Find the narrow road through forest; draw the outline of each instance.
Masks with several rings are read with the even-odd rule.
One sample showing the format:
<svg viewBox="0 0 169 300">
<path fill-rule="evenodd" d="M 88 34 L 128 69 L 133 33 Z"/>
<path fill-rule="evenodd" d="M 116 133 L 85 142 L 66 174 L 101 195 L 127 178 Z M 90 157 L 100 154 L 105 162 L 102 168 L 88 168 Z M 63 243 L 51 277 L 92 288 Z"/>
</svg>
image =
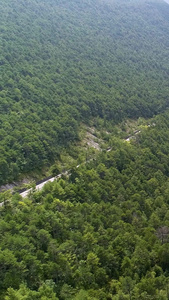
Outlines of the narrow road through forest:
<svg viewBox="0 0 169 300">
<path fill-rule="evenodd" d="M 35 190 L 38 191 L 42 190 L 42 189 L 46 183 L 50 182 L 54 182 L 53 181 L 58 179 L 61 178 L 62 175 L 68 175 L 69 173 L 69 171 L 64 171 L 66 172 L 63 172 L 59 174 L 58 175 L 46 180 L 43 182 L 37 185 L 36 184 Z M 132 139 L 133 139 L 135 135 L 139 134 L 141 132 L 140 130 L 136 130 L 133 135 L 131 135 L 124 139 L 124 140 L 128 142 Z M 20 195 L 24 198 L 28 196 L 29 194 L 33 189 L 31 188 L 25 191 L 20 193 Z M 110 148 L 106 151 L 109 152 L 113 149 L 111 148 Z M 75 166 L 78 168 L 80 165 Z M 3 203 L 0 203 L 0 207 L 1 205 Z"/>
<path fill-rule="evenodd" d="M 57 180 L 62 177 L 61 176 L 70 174 L 70 171 L 69 170 L 65 171 L 51 178 L 46 179 L 46 181 L 44 178 L 44 181 L 36 185 L 35 188 L 31 188 L 22 192 L 19 193 L 22 198 L 26 198 L 31 192 L 35 190 L 36 191 L 41 191 L 45 184 L 47 184 L 49 182 L 54 182 L 52 181 Z M 129 142 L 131 140 L 138 134 L 142 131 L 139 130 L 136 130 L 133 134 L 125 138 L 124 141 L 125 141 Z M 112 149 L 113 148 L 108 148 L 107 152 L 110 152 Z M 1 208 L 4 204 L 4 202 L 1 202 L 0 205 Z M 81 165 L 77 165 L 76 168 L 77 168 Z M 90 158 L 89 162 L 91 160 Z"/>
</svg>

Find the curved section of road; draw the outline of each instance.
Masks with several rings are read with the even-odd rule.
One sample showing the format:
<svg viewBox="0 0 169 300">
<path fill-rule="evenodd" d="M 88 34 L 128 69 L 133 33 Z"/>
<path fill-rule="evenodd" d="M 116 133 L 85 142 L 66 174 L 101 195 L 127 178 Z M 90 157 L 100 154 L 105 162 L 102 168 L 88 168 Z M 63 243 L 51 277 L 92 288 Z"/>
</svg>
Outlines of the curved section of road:
<svg viewBox="0 0 169 300">
<path fill-rule="evenodd" d="M 42 190 L 42 189 L 46 183 L 50 182 L 54 182 L 53 181 L 58 179 L 61 178 L 62 175 L 66 175 L 70 174 L 70 171 L 66 171 L 62 173 L 61 173 L 56 176 L 46 180 L 46 181 L 43 182 L 37 185 L 36 184 L 35 191 L 39 191 Z M 136 130 L 133 134 L 134 135 L 131 135 L 124 139 L 124 140 L 128 142 L 129 141 L 135 137 L 135 135 L 139 134 L 141 132 L 140 130 Z M 33 188 L 31 188 L 25 191 L 20 193 L 20 197 L 21 196 L 24 198 L 28 196 L 31 192 L 32 190 L 33 192 Z M 109 152 L 113 149 L 111 148 L 109 148 L 108 147 L 107 152 Z M 76 168 L 77 168 L 81 165 L 77 165 Z M 0 203 L 0 207 L 1 205 L 3 203 Z M 92 160 L 91 158 L 88 162 L 91 160 Z"/>
<path fill-rule="evenodd" d="M 41 191 L 45 184 L 47 184 L 49 182 L 53 182 L 54 180 L 58 180 L 63 175 L 68 175 L 70 174 L 70 170 L 63 172 L 59 174 L 58 175 L 43 181 L 43 182 L 36 185 L 35 190 L 36 191 Z M 20 196 L 23 198 L 25 198 L 35 189 L 31 188 L 29 189 L 24 191 L 20 193 Z M 136 130 L 133 134 L 134 135 L 131 135 L 123 140 L 128 142 L 135 137 L 135 135 L 139 134 L 141 132 L 140 130 Z M 107 152 L 109 152 L 113 149 L 109 147 L 107 150 Z M 4 202 L 1 202 L 0 205 L 1 208 L 4 204 Z M 76 168 L 77 168 L 81 165 L 77 165 Z M 89 161 L 88 159 L 88 162 L 92 160 L 91 158 Z"/>
<path fill-rule="evenodd" d="M 36 184 L 35 190 L 38 191 L 42 190 L 42 189 L 46 183 L 50 182 L 54 182 L 53 181 L 58 179 L 61 178 L 62 175 L 68 175 L 68 173 L 70 172 L 66 171 L 62 173 L 57 175 L 57 176 L 51 178 L 46 180 L 46 181 L 43 182 L 37 185 Z M 24 198 L 28 196 L 31 192 L 32 190 L 33 192 L 33 188 L 31 188 L 25 191 L 20 193 L 20 197 L 21 196 Z"/>
</svg>

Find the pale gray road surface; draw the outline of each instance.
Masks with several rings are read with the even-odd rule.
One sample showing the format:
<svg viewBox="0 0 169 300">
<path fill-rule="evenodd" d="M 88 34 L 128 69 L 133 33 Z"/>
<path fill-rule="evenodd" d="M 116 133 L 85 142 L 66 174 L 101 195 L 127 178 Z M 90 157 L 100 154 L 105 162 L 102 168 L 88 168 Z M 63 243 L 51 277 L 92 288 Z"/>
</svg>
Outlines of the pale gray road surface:
<svg viewBox="0 0 169 300">
<path fill-rule="evenodd" d="M 59 179 L 62 175 L 66 175 L 70 174 L 70 171 L 67 171 L 63 172 L 54 177 L 51 178 L 37 185 L 36 184 L 35 191 L 39 191 L 42 190 L 42 189 L 46 183 L 50 182 L 54 182 L 52 181 Z M 31 192 L 32 190 L 33 192 L 33 188 L 31 188 L 25 191 L 20 193 L 20 197 L 21 195 L 23 199 L 24 198 L 28 196 Z M 134 136 L 140 133 L 141 132 L 140 130 L 136 130 L 133 135 L 132 135 L 125 139 L 125 141 L 129 141 L 134 138 Z M 0 205 L 1 208 L 4 204 L 4 202 L 1 202 Z M 113 149 L 111 148 L 110 148 L 106 151 L 109 152 Z M 78 168 L 80 165 L 75 166 Z M 89 161 L 92 160 L 91 158 Z"/>
<path fill-rule="evenodd" d="M 68 175 L 69 172 L 67 171 L 65 172 L 64 172 L 60 174 L 58 174 L 58 175 L 47 180 L 37 185 L 36 184 L 35 190 L 38 191 L 42 190 L 42 189 L 46 183 L 50 182 L 54 182 L 53 181 L 58 179 L 63 175 Z M 19 194 L 24 198 L 27 197 L 29 194 L 33 189 L 34 188 L 31 188 Z"/>
<path fill-rule="evenodd" d="M 68 175 L 70 171 L 65 171 L 67 172 L 64 172 L 58 175 L 47 180 L 40 184 L 38 184 L 35 188 L 36 192 L 37 191 L 43 190 L 42 189 L 46 183 L 50 182 L 54 182 L 53 181 L 58 179 L 63 175 Z M 19 194 L 24 198 L 27 197 L 29 194 L 33 189 L 31 188 Z M 141 131 L 139 130 L 137 131 L 134 132 L 134 135 L 129 136 L 126 140 L 125 138 L 125 141 L 129 141 L 134 138 L 134 136 L 140 133 Z M 113 149 L 111 148 L 110 148 L 106 151 L 109 152 Z M 77 165 L 76 168 L 77 168 L 81 165 Z M 4 205 L 1 203 L 2 205 L 0 205 L 0 206 Z M 92 160 L 91 158 L 89 161 Z"/>
</svg>

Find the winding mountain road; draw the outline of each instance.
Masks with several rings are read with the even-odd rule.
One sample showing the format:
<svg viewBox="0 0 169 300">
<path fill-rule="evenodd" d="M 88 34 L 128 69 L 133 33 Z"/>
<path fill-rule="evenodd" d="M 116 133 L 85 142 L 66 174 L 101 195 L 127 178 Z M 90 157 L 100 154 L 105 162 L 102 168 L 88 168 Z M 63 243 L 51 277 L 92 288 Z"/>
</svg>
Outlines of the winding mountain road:
<svg viewBox="0 0 169 300">
<path fill-rule="evenodd" d="M 42 190 L 42 189 L 46 183 L 50 182 L 54 182 L 53 181 L 58 179 L 61 178 L 62 175 L 67 175 L 71 172 L 70 171 L 66 171 L 62 173 L 61 173 L 56 176 L 46 180 L 46 181 L 43 182 L 37 185 L 36 184 L 35 190 L 38 191 Z M 128 142 L 129 141 L 134 138 L 134 136 L 140 133 L 141 132 L 140 130 L 136 130 L 133 135 L 131 135 L 124 139 L 124 140 Z M 23 198 L 27 197 L 32 190 L 34 189 L 31 188 L 25 191 L 20 193 L 20 196 L 24 197 Z M 109 152 L 113 149 L 111 148 L 110 148 L 106 151 Z M 77 165 L 76 168 L 77 168 L 81 165 Z M 1 207 L 1 202 L 0 205 Z"/>
<path fill-rule="evenodd" d="M 69 171 L 64 171 L 66 172 L 63 172 L 59 174 L 58 175 L 46 180 L 46 181 L 43 182 L 37 185 L 36 184 L 35 190 L 38 191 L 42 190 L 42 189 L 46 183 L 50 182 L 54 182 L 53 181 L 58 179 L 61 178 L 62 175 L 68 175 L 69 173 Z M 27 197 L 30 192 L 33 191 L 33 188 L 31 188 L 25 191 L 20 193 L 20 196 L 24 197 L 23 198 Z"/>
<path fill-rule="evenodd" d="M 42 190 L 43 186 L 49 182 L 53 182 L 53 181 L 58 179 L 61 178 L 62 175 L 66 175 L 70 174 L 70 171 L 66 171 L 64 172 L 63 172 L 59 174 L 58 175 L 43 181 L 42 183 L 36 185 L 35 188 L 31 188 L 20 193 L 20 195 L 22 198 L 26 198 L 33 190 L 38 191 Z M 138 134 L 142 131 L 138 130 L 136 130 L 133 134 L 125 138 L 125 139 L 123 140 L 128 142 L 132 139 Z M 107 152 L 109 152 L 113 149 L 111 148 L 109 148 L 108 147 Z M 4 204 L 4 202 L 1 202 L 0 205 L 1 208 Z M 76 168 L 77 168 L 81 165 L 77 165 Z M 90 158 L 89 162 L 91 160 Z"/>
</svg>

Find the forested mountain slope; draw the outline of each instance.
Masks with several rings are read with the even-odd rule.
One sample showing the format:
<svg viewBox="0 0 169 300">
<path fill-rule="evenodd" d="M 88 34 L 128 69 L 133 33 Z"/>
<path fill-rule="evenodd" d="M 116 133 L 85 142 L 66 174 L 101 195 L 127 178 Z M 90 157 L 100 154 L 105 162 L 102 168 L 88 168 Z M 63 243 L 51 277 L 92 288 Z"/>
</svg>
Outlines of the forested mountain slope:
<svg viewBox="0 0 169 300">
<path fill-rule="evenodd" d="M 42 191 L 31 194 L 29 198 L 24 200 L 17 194 L 1 208 L 0 231 L 0 298 L 7 300 L 58 300 L 167 300 L 169 296 L 169 128 L 169 111 L 153 120 L 156 125 L 143 129 L 131 143 L 112 138 L 112 151 L 101 153 L 97 160 L 80 166 L 71 171 L 71 176 L 46 185 Z"/>
<path fill-rule="evenodd" d="M 100 117 L 114 122 L 118 122 L 127 117 L 135 118 L 141 116 L 148 117 L 163 110 L 168 106 L 169 42 L 169 5 L 162 1 L 148 1 L 70 0 L 28 0 L 1 0 L 0 5 L 0 74 L 1 78 L 0 85 L 0 184 L 17 178 L 20 173 L 24 173 L 53 162 L 63 147 L 67 147 L 70 142 L 78 139 L 78 130 L 80 122 L 86 122 L 95 117 Z"/>
</svg>

